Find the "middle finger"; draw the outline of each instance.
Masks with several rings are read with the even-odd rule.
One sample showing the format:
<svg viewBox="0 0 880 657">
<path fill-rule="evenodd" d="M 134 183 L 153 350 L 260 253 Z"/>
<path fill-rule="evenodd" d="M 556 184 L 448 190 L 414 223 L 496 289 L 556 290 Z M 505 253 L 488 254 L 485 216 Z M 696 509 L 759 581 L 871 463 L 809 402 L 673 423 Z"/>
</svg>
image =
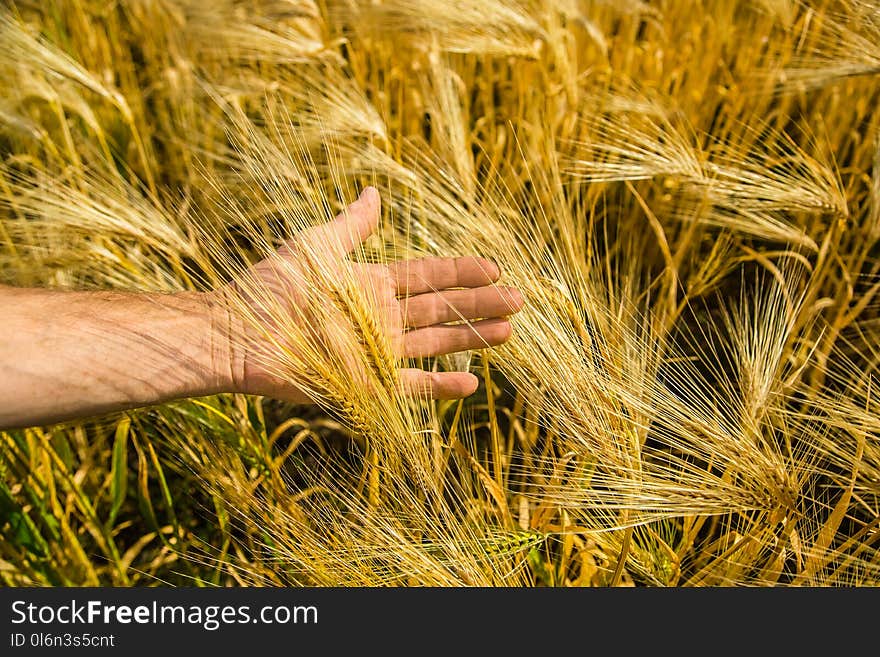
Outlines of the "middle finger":
<svg viewBox="0 0 880 657">
<path fill-rule="evenodd" d="M 404 324 L 408 328 L 416 328 L 456 321 L 505 316 L 519 311 L 523 305 L 523 296 L 516 288 L 496 286 L 484 286 L 475 288 L 456 290 L 449 290 L 412 296 L 400 300 Z"/>
</svg>

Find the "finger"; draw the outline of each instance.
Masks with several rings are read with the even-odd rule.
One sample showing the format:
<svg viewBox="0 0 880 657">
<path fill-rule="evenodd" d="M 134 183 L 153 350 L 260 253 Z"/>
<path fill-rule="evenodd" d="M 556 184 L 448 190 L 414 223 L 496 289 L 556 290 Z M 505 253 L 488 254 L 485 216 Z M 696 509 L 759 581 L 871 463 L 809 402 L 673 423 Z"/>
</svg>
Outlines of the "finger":
<svg viewBox="0 0 880 657">
<path fill-rule="evenodd" d="M 501 344 L 511 337 L 512 328 L 508 320 L 501 319 L 487 319 L 470 324 L 454 325 L 440 325 L 412 330 L 404 334 L 403 347 L 403 357 L 426 357 L 446 354 L 473 349 L 481 349 Z"/>
<path fill-rule="evenodd" d="M 427 258 L 401 261 L 388 265 L 391 273 L 397 283 L 397 294 L 402 295 L 418 294 L 456 287 L 477 287 L 491 284 L 500 277 L 500 268 L 486 258 L 472 257 L 436 258 Z"/>
<path fill-rule="evenodd" d="M 523 295 L 514 287 L 484 286 L 475 288 L 442 291 L 411 296 L 401 301 L 404 314 L 404 326 L 411 328 L 424 327 L 453 321 L 506 316 L 519 311 L 524 305 Z"/>
<path fill-rule="evenodd" d="M 288 252 L 284 255 L 296 254 L 302 250 L 302 244 L 309 248 L 330 249 L 333 254 L 341 258 L 350 252 L 376 230 L 379 223 L 381 199 L 378 191 L 375 187 L 369 186 L 362 191 L 357 200 L 352 203 L 334 219 L 326 223 L 306 230 L 296 237 L 289 246 L 281 249 Z"/>
<path fill-rule="evenodd" d="M 477 377 L 472 374 L 464 372 L 443 372 L 437 373 L 414 369 L 402 369 L 400 373 L 401 384 L 406 396 L 443 400 L 458 399 L 466 397 L 472 394 L 477 390 L 479 383 Z"/>
</svg>

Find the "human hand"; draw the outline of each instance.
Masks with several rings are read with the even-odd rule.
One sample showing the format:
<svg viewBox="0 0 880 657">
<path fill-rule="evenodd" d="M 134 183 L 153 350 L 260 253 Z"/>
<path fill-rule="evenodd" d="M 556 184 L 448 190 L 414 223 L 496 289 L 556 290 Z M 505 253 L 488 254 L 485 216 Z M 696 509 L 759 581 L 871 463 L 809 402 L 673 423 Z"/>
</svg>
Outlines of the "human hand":
<svg viewBox="0 0 880 657">
<path fill-rule="evenodd" d="M 356 352 L 364 343 L 360 321 L 367 322 L 378 338 L 372 346 L 381 352 L 388 345 L 387 360 L 428 357 L 500 345 L 511 336 L 512 328 L 507 317 L 523 308 L 523 296 L 514 288 L 493 285 L 500 275 L 500 269 L 487 259 L 473 257 L 412 259 L 385 264 L 369 264 L 345 258 L 377 229 L 380 215 L 380 198 L 377 189 L 368 186 L 356 201 L 332 221 L 301 232 L 271 256 L 250 267 L 243 277 L 215 293 L 230 311 L 235 329 L 230 332 L 230 384 L 234 391 L 303 403 L 316 400 L 295 379 L 308 380 L 308 358 L 314 362 L 314 345 L 322 345 L 322 358 L 358 378 L 357 368 L 365 369 Z M 400 368 L 392 367 L 403 394 L 440 399 L 458 399 L 476 392 L 479 380 L 468 372 L 430 372 L 414 368 Z M 364 320 L 353 320 L 344 303 L 331 303 L 339 294 L 365 302 Z"/>
</svg>

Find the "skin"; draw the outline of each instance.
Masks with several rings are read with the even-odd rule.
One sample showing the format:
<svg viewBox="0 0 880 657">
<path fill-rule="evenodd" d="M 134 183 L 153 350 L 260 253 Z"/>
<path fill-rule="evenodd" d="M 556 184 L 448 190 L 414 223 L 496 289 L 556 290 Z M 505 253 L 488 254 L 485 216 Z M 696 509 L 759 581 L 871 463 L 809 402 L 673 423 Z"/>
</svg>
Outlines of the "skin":
<svg viewBox="0 0 880 657">
<path fill-rule="evenodd" d="M 372 310 L 398 358 L 433 356 L 503 344 L 512 332 L 508 316 L 522 309 L 524 299 L 516 289 L 494 285 L 500 275 L 498 267 L 486 259 L 473 257 L 406 260 L 384 265 L 355 263 L 345 256 L 377 229 L 380 213 L 379 192 L 370 187 L 336 219 L 301 233 L 271 257 L 252 266 L 245 278 L 213 291 L 166 294 L 28 289 L 0 286 L 0 302 L 6 320 L 0 350 L 0 428 L 35 426 L 141 407 L 179 399 L 234 392 L 267 396 L 298 403 L 310 403 L 306 393 L 262 367 L 261 355 L 271 351 L 272 316 L 259 328 L 240 321 L 232 299 L 244 299 L 258 316 L 264 306 L 248 300 L 246 280 L 255 280 L 276 299 L 273 305 L 289 311 L 288 321 L 306 322 L 304 287 L 311 267 L 343 280 L 354 281 L 372 302 Z M 434 372 L 405 368 L 398 370 L 404 393 L 442 399 L 463 398 L 475 392 L 479 381 L 469 372 Z M 348 322 L 340 321 L 303 326 L 330 346 L 350 344 Z M 449 324 L 463 319 L 476 320 L 467 324 Z"/>
</svg>

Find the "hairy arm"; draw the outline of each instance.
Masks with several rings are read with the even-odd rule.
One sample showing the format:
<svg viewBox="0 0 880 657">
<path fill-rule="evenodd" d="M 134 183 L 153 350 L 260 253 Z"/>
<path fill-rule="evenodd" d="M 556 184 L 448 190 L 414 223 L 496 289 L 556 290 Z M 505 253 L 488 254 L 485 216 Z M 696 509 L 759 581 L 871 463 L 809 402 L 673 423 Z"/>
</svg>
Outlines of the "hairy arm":
<svg viewBox="0 0 880 657">
<path fill-rule="evenodd" d="M 261 358 L 278 346 L 261 331 L 245 332 L 229 298 L 238 283 L 214 291 L 167 294 L 127 292 L 54 291 L 0 286 L 0 307 L 4 315 L 4 332 L 0 337 L 0 428 L 35 426 L 223 392 L 257 394 L 302 403 L 312 401 L 308 394 L 261 365 Z M 382 265 L 353 263 L 344 259 L 351 250 L 377 228 L 380 200 L 378 191 L 369 187 L 333 221 L 305 230 L 271 257 L 251 266 L 248 277 L 260 297 L 277 296 L 276 308 L 288 306 L 307 293 L 308 268 L 315 267 L 360 287 L 368 298 L 378 301 L 373 311 L 397 358 L 420 358 L 500 345 L 511 336 L 511 326 L 506 317 L 520 310 L 525 302 L 518 290 L 496 284 L 501 272 L 492 262 L 476 257 L 414 259 Z M 398 372 L 403 393 L 441 399 L 465 398 L 477 389 L 478 379 L 469 372 L 432 372 L 406 367 Z M 340 317 L 337 325 L 306 325 L 306 330 L 320 334 L 327 346 L 345 348 L 345 319 Z M 292 307 L 288 317 L 266 317 L 268 333 L 292 321 L 306 321 Z M 255 314 L 263 314 L 266 302 L 244 296 Z"/>
<path fill-rule="evenodd" d="M 197 293 L 162 294 L 114 292 L 58 291 L 0 286 L 0 306 L 3 310 L 4 324 L 0 347 L 0 427 L 10 428 L 50 423 L 165 402 L 174 399 L 213 394 L 233 389 L 228 340 L 224 340 L 224 314 L 210 296 Z"/>
</svg>

